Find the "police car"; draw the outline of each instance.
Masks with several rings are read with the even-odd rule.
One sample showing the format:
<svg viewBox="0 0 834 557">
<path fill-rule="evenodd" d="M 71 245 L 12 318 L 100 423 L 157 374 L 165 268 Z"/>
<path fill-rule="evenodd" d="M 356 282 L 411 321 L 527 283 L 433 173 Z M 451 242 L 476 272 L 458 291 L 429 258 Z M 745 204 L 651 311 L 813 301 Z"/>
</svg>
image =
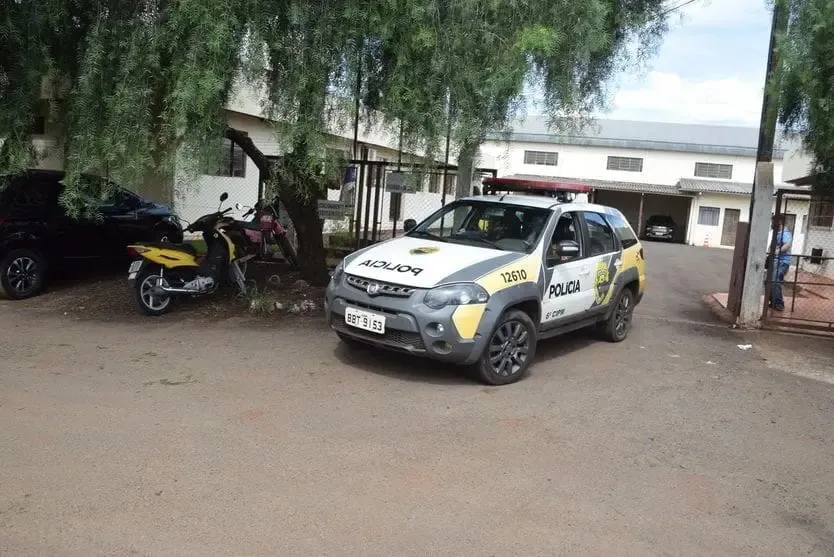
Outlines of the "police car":
<svg viewBox="0 0 834 557">
<path fill-rule="evenodd" d="M 453 201 L 419 224 L 407 221 L 406 234 L 350 254 L 335 270 L 325 295 L 326 317 L 332 329 L 348 344 L 363 343 L 452 363 L 473 366 L 482 382 L 493 385 L 509 384 L 523 378 L 534 359 L 538 340 L 593 325 L 607 341 L 622 342 L 628 334 L 635 306 L 642 300 L 646 281 L 643 249 L 631 226 L 617 209 L 583 202 L 564 202 L 552 198 L 521 195 L 484 195 Z"/>
</svg>

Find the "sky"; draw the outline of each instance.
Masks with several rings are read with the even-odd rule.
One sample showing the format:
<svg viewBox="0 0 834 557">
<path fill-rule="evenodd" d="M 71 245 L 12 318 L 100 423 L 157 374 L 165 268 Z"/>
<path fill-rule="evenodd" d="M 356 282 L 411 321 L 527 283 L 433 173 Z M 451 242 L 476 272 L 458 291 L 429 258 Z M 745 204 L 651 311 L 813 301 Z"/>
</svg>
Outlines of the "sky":
<svg viewBox="0 0 834 557">
<path fill-rule="evenodd" d="M 599 117 L 667 122 L 739 125 L 757 127 L 759 123 L 772 16 L 767 0 L 697 0 L 670 16 L 669 29 L 658 51 L 641 72 L 633 73 L 625 72 L 614 79 L 609 112 L 597 114 Z M 668 0 L 670 7 L 682 4 L 685 0 Z"/>
</svg>

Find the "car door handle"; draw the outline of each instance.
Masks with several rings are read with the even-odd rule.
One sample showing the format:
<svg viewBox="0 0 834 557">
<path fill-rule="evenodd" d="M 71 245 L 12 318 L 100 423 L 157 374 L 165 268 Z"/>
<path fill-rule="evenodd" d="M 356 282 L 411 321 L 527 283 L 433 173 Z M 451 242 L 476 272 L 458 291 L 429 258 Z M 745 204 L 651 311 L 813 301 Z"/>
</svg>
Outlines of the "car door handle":
<svg viewBox="0 0 834 557">
<path fill-rule="evenodd" d="M 580 269 L 579 274 L 583 276 L 586 275 L 590 274 L 591 269 L 589 268 L 591 267 L 584 267 Z"/>
</svg>

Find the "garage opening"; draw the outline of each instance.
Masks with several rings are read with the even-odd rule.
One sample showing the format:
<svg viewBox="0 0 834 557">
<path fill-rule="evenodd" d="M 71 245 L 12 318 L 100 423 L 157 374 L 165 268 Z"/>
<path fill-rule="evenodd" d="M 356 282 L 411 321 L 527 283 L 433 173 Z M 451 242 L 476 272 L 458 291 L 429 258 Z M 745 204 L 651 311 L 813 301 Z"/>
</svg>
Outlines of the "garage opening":
<svg viewBox="0 0 834 557">
<path fill-rule="evenodd" d="M 676 226 L 672 241 L 685 244 L 691 204 L 691 198 L 686 196 L 657 194 L 595 189 L 593 197 L 593 202 L 616 208 L 621 211 L 641 238 L 645 240 L 645 232 L 647 223 L 651 217 L 670 217 Z M 643 199 L 642 216 L 640 209 L 641 195 Z"/>
</svg>

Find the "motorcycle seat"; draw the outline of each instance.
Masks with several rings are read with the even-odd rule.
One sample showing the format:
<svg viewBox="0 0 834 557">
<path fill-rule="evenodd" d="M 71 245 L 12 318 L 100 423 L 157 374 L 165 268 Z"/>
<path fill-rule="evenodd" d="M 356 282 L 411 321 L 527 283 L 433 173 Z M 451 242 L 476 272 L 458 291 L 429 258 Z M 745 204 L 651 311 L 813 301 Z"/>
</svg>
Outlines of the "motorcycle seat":
<svg viewBox="0 0 834 557">
<path fill-rule="evenodd" d="M 166 249 L 185 252 L 193 256 L 197 256 L 198 252 L 195 246 L 190 243 L 184 243 L 180 244 L 165 242 L 145 242 L 141 245 L 161 249 Z"/>
</svg>

